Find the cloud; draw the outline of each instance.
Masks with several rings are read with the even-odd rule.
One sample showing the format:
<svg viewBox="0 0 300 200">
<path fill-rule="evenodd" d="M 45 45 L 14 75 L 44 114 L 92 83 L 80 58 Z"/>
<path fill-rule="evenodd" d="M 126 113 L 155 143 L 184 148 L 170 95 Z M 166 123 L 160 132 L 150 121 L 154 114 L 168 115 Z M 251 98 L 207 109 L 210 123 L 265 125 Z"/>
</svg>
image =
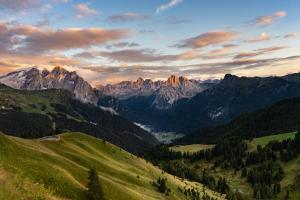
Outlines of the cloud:
<svg viewBox="0 0 300 200">
<path fill-rule="evenodd" d="M 118 42 L 120 43 L 116 43 L 109 45 L 108 45 L 105 47 L 109 49 L 114 48 L 123 48 L 127 47 L 125 48 L 130 47 L 128 48 L 137 47 L 141 45 L 135 42 Z"/>
<path fill-rule="evenodd" d="M 267 15 L 258 17 L 255 19 L 249 22 L 251 25 L 268 26 L 274 23 L 277 19 L 282 18 L 288 15 L 287 14 L 285 11 L 279 11 L 277 12 L 276 12 L 270 15 Z"/>
<path fill-rule="evenodd" d="M 286 57 L 265 59 L 247 59 L 224 62 L 201 63 L 197 64 L 189 65 L 140 65 L 106 66 L 91 66 L 84 69 L 90 70 L 95 73 L 94 77 L 97 77 L 92 81 L 98 84 L 115 83 L 127 80 L 135 80 L 139 77 L 150 78 L 154 80 L 161 79 L 165 79 L 171 75 L 169 74 L 175 74 L 197 79 L 222 78 L 227 73 L 231 73 L 250 76 L 263 76 L 270 75 L 270 71 L 275 71 L 277 72 L 271 75 L 280 74 L 284 74 L 293 72 L 299 69 L 299 65 L 295 65 L 294 67 L 286 68 L 282 67 L 282 65 L 286 66 L 290 66 L 290 63 L 298 63 L 300 59 L 300 55 Z"/>
<path fill-rule="evenodd" d="M 243 52 L 241 53 L 240 53 L 234 56 L 234 59 L 240 59 L 251 58 L 259 55 L 259 53 L 257 52 Z"/>
<path fill-rule="evenodd" d="M 226 31 L 218 31 L 214 32 L 210 32 L 204 33 L 198 36 L 181 41 L 180 43 L 175 45 L 176 47 L 181 48 L 187 48 L 185 47 L 192 48 L 201 48 L 206 47 L 212 45 L 216 45 L 231 41 L 233 40 L 237 37 L 238 33 L 234 32 Z"/>
<path fill-rule="evenodd" d="M 113 15 L 112 15 L 108 17 L 107 21 L 113 23 L 122 23 L 132 21 L 145 20 L 150 19 L 150 16 L 142 14 L 130 12 L 126 13 L 119 14 Z"/>
<path fill-rule="evenodd" d="M 156 14 L 160 14 L 159 13 L 173 7 L 182 2 L 184 1 L 182 0 L 170 0 L 168 3 L 160 5 L 156 10 Z"/>
<path fill-rule="evenodd" d="M 272 46 L 274 47 L 262 48 L 255 50 L 259 52 L 262 53 L 267 53 L 276 51 L 288 48 L 287 46 Z"/>
<path fill-rule="evenodd" d="M 236 45 L 230 44 L 226 45 L 223 45 L 223 48 L 219 49 L 212 50 L 207 53 L 203 55 L 201 55 L 201 58 L 204 59 L 216 59 L 223 58 L 229 56 L 229 53 L 230 55 L 232 49 L 236 47 Z"/>
<path fill-rule="evenodd" d="M 0 0 L 0 8 L 3 9 L 19 10 L 32 8 L 37 6 L 40 5 L 40 1 L 38 0 Z"/>
<path fill-rule="evenodd" d="M 57 3 L 68 3 L 72 1 L 73 0 L 52 0 L 52 2 Z"/>
<path fill-rule="evenodd" d="M 234 59 L 239 59 L 250 58 L 265 54 L 277 51 L 288 48 L 287 46 L 272 46 L 274 47 L 262 48 L 258 49 L 253 52 L 243 52 L 238 54 L 234 56 Z"/>
<path fill-rule="evenodd" d="M 195 51 L 189 51 L 177 54 L 161 54 L 157 53 L 157 51 L 153 49 L 123 49 L 125 50 L 109 51 L 88 51 L 77 54 L 73 57 L 93 58 L 102 57 L 109 59 L 109 60 L 124 63 L 134 63 L 155 62 L 174 61 L 183 60 L 190 60 L 195 59 L 199 56 L 197 52 Z"/>
<path fill-rule="evenodd" d="M 113 51 L 109 51 L 91 52 L 96 58 L 96 56 L 105 57 L 113 61 L 124 62 L 136 63 L 139 62 L 152 62 L 157 61 L 168 60 L 169 58 L 169 56 L 164 56 L 156 53 L 155 50 L 151 49 L 143 49 L 139 50 L 129 49 L 124 49 L 126 50 Z"/>
<path fill-rule="evenodd" d="M 14 51 L 18 51 L 32 53 L 36 53 L 40 54 L 46 52 L 67 50 L 79 48 L 84 48 L 97 45 L 101 45 L 105 44 L 109 42 L 117 41 L 126 37 L 130 36 L 130 31 L 125 29 L 115 29 L 91 28 L 84 29 L 80 28 L 76 28 L 62 29 L 55 30 L 48 28 L 42 28 L 30 25 L 10 25 L 6 23 L 0 23 L 0 37 L 1 41 L 0 46 L 1 49 L 9 49 Z"/>
<path fill-rule="evenodd" d="M 266 32 L 262 32 L 264 33 L 261 33 L 259 37 L 254 38 L 246 40 L 244 41 L 247 43 L 254 43 L 259 42 L 268 41 L 272 39 L 272 37 L 270 37 Z"/>
<path fill-rule="evenodd" d="M 295 33 L 289 33 L 285 35 L 284 34 L 284 38 L 296 38 L 300 35 L 299 34 Z"/>
<path fill-rule="evenodd" d="M 82 3 L 74 5 L 74 8 L 76 12 L 76 17 L 79 19 L 83 18 L 87 16 L 98 14 L 98 12 L 90 7 L 88 3 Z"/>
<path fill-rule="evenodd" d="M 198 59 L 203 59 L 205 60 L 210 59 L 214 59 L 223 58 L 229 55 L 232 49 L 236 47 L 236 45 L 224 45 L 224 47 L 220 49 L 217 49 L 206 52 L 201 53 L 195 49 L 174 54 L 163 54 L 159 53 L 154 49 L 125 49 L 113 51 L 84 51 L 78 54 L 74 55 L 74 57 L 81 57 L 86 59 L 97 58 L 106 58 L 110 61 L 121 63 L 161 63 L 181 61 L 186 61 Z"/>
</svg>

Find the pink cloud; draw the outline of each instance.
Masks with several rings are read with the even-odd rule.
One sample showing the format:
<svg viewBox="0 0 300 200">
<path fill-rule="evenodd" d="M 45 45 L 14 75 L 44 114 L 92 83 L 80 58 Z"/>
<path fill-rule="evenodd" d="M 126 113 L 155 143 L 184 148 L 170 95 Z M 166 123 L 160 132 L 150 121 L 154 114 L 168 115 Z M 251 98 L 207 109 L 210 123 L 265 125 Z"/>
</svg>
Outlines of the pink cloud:
<svg viewBox="0 0 300 200">
<path fill-rule="evenodd" d="M 267 26 L 273 24 L 277 19 L 282 18 L 288 15 L 287 14 L 285 11 L 279 11 L 277 12 L 276 12 L 270 15 L 266 15 L 258 17 L 250 22 L 251 24 L 256 25 L 263 26 Z"/>
<path fill-rule="evenodd" d="M 198 36 L 184 40 L 179 44 L 176 45 L 177 47 L 182 48 L 188 47 L 191 48 L 201 48 L 206 47 L 212 45 L 216 45 L 231 41 L 235 39 L 238 35 L 239 34 L 235 32 L 225 31 L 217 31 L 215 32 L 210 32 L 204 33 Z"/>
<path fill-rule="evenodd" d="M 0 46 L 7 49 L 9 48 L 18 51 L 34 52 L 39 53 L 50 51 L 63 50 L 67 50 L 79 48 L 83 48 L 98 45 L 102 45 L 111 42 L 120 40 L 130 35 L 130 31 L 126 29 L 114 29 L 92 28 L 83 29 L 81 28 L 77 28 L 61 29 L 55 30 L 48 28 L 40 28 L 30 25 L 11 25 L 4 23 L 0 23 L 0 37 L 1 41 Z"/>
</svg>

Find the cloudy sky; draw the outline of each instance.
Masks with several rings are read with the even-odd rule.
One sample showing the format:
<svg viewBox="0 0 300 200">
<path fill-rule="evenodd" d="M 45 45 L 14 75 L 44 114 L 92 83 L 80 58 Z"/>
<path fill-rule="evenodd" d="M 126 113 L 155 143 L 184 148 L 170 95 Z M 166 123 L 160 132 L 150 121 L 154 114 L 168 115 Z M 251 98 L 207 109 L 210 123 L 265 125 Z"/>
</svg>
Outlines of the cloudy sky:
<svg viewBox="0 0 300 200">
<path fill-rule="evenodd" d="M 124 0 L 0 0 L 0 74 L 23 68 L 35 66 L 49 69 L 56 65 L 63 66 L 68 69 L 76 71 L 94 85 L 101 84 L 114 83 L 124 80 L 134 80 L 140 77 L 156 79 L 164 79 L 172 74 L 185 76 L 197 79 L 211 79 L 223 77 L 227 72 L 238 75 L 255 76 L 281 75 L 300 71 L 300 2 L 295 0 Z"/>
</svg>

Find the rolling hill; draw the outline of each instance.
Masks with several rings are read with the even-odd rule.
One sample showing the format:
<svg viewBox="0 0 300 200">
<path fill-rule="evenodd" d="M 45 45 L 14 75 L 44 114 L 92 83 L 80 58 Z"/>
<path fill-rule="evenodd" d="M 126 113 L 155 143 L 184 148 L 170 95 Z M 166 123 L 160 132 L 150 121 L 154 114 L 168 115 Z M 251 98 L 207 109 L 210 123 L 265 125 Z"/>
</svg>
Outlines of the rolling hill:
<svg viewBox="0 0 300 200">
<path fill-rule="evenodd" d="M 101 109 L 91 104 L 86 104 L 74 99 L 72 93 L 66 90 L 59 90 L 55 89 L 35 91 L 28 91 L 12 89 L 4 85 L 0 85 L 0 131 L 10 135 L 26 138 L 37 138 L 67 131 L 80 131 L 108 141 L 125 149 L 133 153 L 140 153 L 156 144 L 157 140 L 149 133 L 116 114 Z"/>
<path fill-rule="evenodd" d="M 203 185 L 179 179 L 174 176 L 164 173 L 159 169 L 146 161 L 131 154 L 105 141 L 80 133 L 70 133 L 61 134 L 52 138 L 47 138 L 40 140 L 24 139 L 0 134 L 0 199 L 16 200 L 25 199 L 29 199 L 36 200 L 40 199 L 63 200 L 69 199 L 76 200 L 81 200 L 86 199 L 86 187 L 89 168 L 95 168 L 98 172 L 106 199 L 117 200 L 174 200 L 189 199 L 183 194 L 184 189 L 193 188 L 199 190 L 203 196 Z M 168 195 L 159 193 L 156 187 L 152 185 L 153 180 L 155 183 L 159 177 L 167 178 L 167 186 L 172 190 Z M 206 188 L 206 194 L 217 199 L 225 199 L 217 193 L 213 192 Z"/>
</svg>

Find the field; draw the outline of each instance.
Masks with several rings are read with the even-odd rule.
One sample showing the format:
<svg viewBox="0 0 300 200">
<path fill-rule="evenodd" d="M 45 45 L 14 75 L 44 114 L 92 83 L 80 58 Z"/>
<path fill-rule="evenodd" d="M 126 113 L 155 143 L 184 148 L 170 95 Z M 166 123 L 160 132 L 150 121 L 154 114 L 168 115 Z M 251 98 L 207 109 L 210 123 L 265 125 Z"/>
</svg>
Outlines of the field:
<svg viewBox="0 0 300 200">
<path fill-rule="evenodd" d="M 282 141 L 288 139 L 294 139 L 296 132 L 292 132 L 290 133 L 286 133 L 274 135 L 257 138 L 252 139 L 254 140 L 248 141 L 249 149 L 252 150 L 256 149 L 257 144 L 258 145 L 261 145 L 263 147 L 269 143 L 269 142 L 274 141 Z"/>
<path fill-rule="evenodd" d="M 59 135 L 59 139 L 39 141 L 37 140 L 25 140 L 0 134 L 0 199 L 15 200 L 30 200 L 50 199 L 54 200 L 71 199 L 77 200 L 82 199 L 86 199 L 86 190 L 88 171 L 91 168 L 95 168 L 98 172 L 106 198 L 113 200 L 174 200 L 187 199 L 179 189 L 194 187 L 202 191 L 203 187 L 201 184 L 189 182 L 164 173 L 159 169 L 146 161 L 126 152 L 118 147 L 110 144 L 106 142 L 81 133 L 66 133 Z M 151 183 L 160 177 L 167 177 L 167 186 L 172 190 L 169 196 L 159 193 Z M 206 193 L 219 199 L 224 199 L 216 193 L 206 189 Z"/>
<path fill-rule="evenodd" d="M 172 149 L 173 151 L 188 152 L 192 152 L 190 153 L 196 152 L 202 150 L 213 148 L 214 145 L 198 144 L 194 144 L 190 145 L 178 145 L 170 147 L 170 149 Z"/>
</svg>

